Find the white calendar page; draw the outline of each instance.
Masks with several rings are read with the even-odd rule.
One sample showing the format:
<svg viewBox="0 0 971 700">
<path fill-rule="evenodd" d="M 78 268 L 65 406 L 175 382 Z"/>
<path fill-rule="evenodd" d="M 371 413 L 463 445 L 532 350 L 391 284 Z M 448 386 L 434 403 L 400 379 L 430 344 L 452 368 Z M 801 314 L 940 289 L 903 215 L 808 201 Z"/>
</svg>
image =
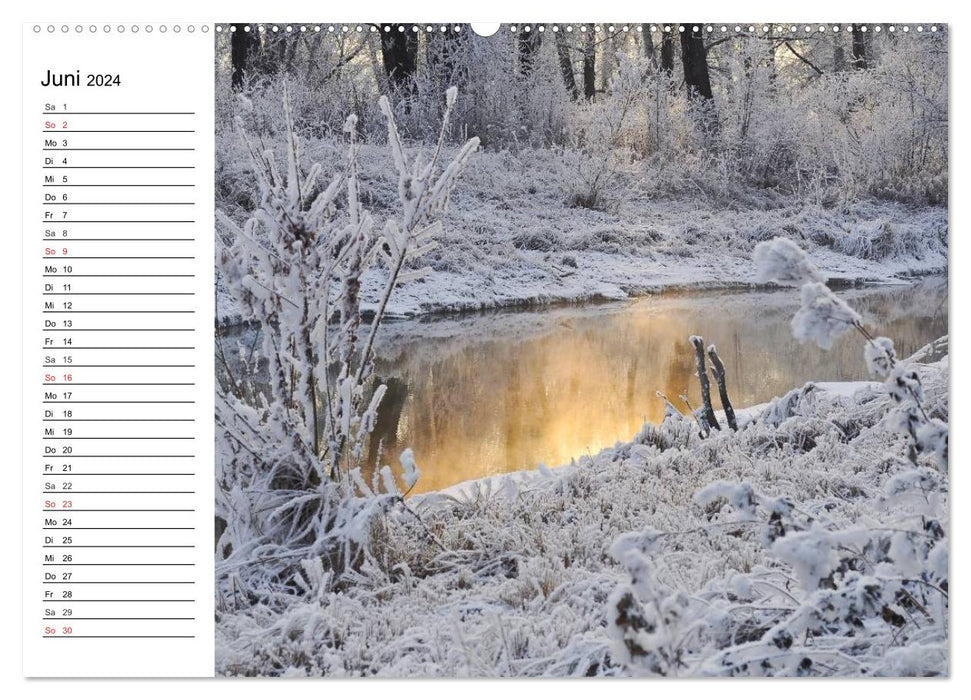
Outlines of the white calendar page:
<svg viewBox="0 0 971 700">
<path fill-rule="evenodd" d="M 22 282 L 21 455 L 21 592 L 21 636 L 9 632 L 9 658 L 22 657 L 20 696 L 163 697 L 213 686 L 151 679 L 413 678 L 423 696 L 456 691 L 429 678 L 515 679 L 572 677 L 681 678 L 683 692 L 710 695 L 711 684 L 776 696 L 775 689 L 737 676 L 798 676 L 786 692 L 811 698 L 845 678 L 932 676 L 941 696 L 958 695 L 965 606 L 950 606 L 967 566 L 952 542 L 965 531 L 959 475 L 962 438 L 949 441 L 949 415 L 964 403 L 962 282 L 961 183 L 964 50 L 960 20 L 929 4 L 891 3 L 881 8 L 699 2 L 690 15 L 621 1 L 579 8 L 387 3 L 311 8 L 250 2 L 204 8 L 176 0 L 164 8 L 40 6 L 22 24 L 22 128 L 8 139 L 21 149 L 22 214 L 18 281 Z M 912 428 L 897 419 L 886 370 L 913 367 L 902 391 Z M 240 697 L 266 697 L 263 683 L 232 684 Z M 913 684 L 881 684 L 879 692 L 912 696 Z M 637 683 L 612 686 L 611 692 L 644 694 Z M 489 686 L 465 682 L 461 692 L 490 693 Z M 587 686 L 558 683 L 567 698 Z M 848 313 L 842 325 L 818 310 Z"/>
<path fill-rule="evenodd" d="M 23 624 L 24 670 L 28 676 L 195 676 L 212 674 L 213 559 L 212 478 L 213 107 L 212 71 L 213 32 L 210 24 L 34 24 L 24 26 L 23 176 L 24 246 L 24 532 Z"/>
</svg>

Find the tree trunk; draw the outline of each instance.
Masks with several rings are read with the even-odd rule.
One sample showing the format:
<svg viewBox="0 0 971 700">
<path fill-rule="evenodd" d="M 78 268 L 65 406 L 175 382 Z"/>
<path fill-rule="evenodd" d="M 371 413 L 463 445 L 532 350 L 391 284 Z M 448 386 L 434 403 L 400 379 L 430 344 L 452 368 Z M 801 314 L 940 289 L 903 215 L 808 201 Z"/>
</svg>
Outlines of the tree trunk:
<svg viewBox="0 0 971 700">
<path fill-rule="evenodd" d="M 453 31 L 449 31 L 441 35 L 442 40 L 442 50 L 441 54 L 443 67 L 450 87 L 459 83 L 457 58 L 460 50 L 460 43 L 462 35 Z"/>
<path fill-rule="evenodd" d="M 233 29 L 231 36 L 231 58 L 232 72 L 231 85 L 234 90 L 239 90 L 243 88 L 246 70 L 247 61 L 247 57 L 251 41 L 249 32 L 244 31 L 245 24 L 235 24 L 231 25 Z"/>
<path fill-rule="evenodd" d="M 713 95 L 710 80 L 707 58 L 701 27 L 690 23 L 684 23 L 685 30 L 681 34 L 682 62 L 686 87 L 688 91 L 689 98 L 700 98 L 706 100 L 713 100 Z M 697 26 L 697 31 L 693 28 Z"/>
<path fill-rule="evenodd" d="M 600 91 L 605 94 L 609 91 L 614 72 L 618 64 L 618 53 L 621 49 L 620 42 L 622 38 L 626 39 L 628 35 L 613 35 L 609 34 L 600 42 L 602 46 L 600 64 Z"/>
<path fill-rule="evenodd" d="M 382 25 L 373 25 L 377 28 L 378 34 L 369 33 L 366 40 L 368 41 L 368 55 L 372 72 L 380 94 L 385 95 L 389 93 L 390 86 L 387 74 L 384 69 L 383 62 L 380 33 L 382 30 Z"/>
<path fill-rule="evenodd" d="M 658 68 L 658 65 L 652 33 L 650 29 L 651 25 L 649 24 L 641 24 L 641 34 L 643 38 L 643 45 L 644 55 L 650 60 L 650 64 L 655 72 Z"/>
<path fill-rule="evenodd" d="M 561 33 L 556 36 L 555 42 L 559 64 L 565 87 L 572 100 L 579 100 L 579 92 L 570 55 L 570 49 Z"/>
<path fill-rule="evenodd" d="M 540 45 L 542 35 L 534 28 L 530 31 L 521 31 L 518 38 L 518 43 L 520 62 L 520 71 L 522 76 L 527 77 L 531 74 L 534 68 Z"/>
<path fill-rule="evenodd" d="M 674 37 L 672 32 L 664 32 L 662 35 L 661 54 L 660 67 L 669 77 L 673 75 L 675 59 L 675 46 Z"/>
<path fill-rule="evenodd" d="M 867 64 L 865 35 L 861 30 L 859 25 L 852 24 L 852 65 L 854 69 L 861 70 L 867 69 Z"/>
<path fill-rule="evenodd" d="M 596 45 L 594 31 L 594 25 L 591 24 L 587 26 L 586 35 L 584 39 L 583 68 L 584 97 L 588 100 L 593 100 L 596 95 Z"/>
<path fill-rule="evenodd" d="M 381 32 L 382 59 L 391 87 L 409 89 L 417 69 L 418 41 L 417 34 L 412 29 L 410 25 L 383 24 L 380 26 L 391 26 L 391 32 Z"/>
</svg>

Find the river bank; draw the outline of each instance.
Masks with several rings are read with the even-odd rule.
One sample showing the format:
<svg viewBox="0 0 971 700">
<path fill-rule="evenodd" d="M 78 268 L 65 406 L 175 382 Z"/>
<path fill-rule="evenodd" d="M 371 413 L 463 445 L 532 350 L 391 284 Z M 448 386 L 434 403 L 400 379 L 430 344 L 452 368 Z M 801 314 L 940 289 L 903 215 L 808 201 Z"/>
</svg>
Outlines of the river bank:
<svg viewBox="0 0 971 700">
<path fill-rule="evenodd" d="M 417 262 L 430 268 L 427 277 L 397 288 L 387 310 L 393 317 L 415 317 L 439 313 L 515 307 L 538 307 L 557 303 L 623 299 L 677 289 L 746 288 L 755 284 L 750 252 L 758 242 L 782 235 L 803 247 L 835 285 L 894 282 L 947 271 L 948 219 L 946 206 L 915 206 L 879 199 L 824 203 L 756 188 L 717 196 L 693 189 L 679 197 L 645 184 L 647 173 L 638 170 L 617 174 L 615 195 L 603 210 L 571 206 L 569 199 L 570 177 L 549 153 L 537 150 L 518 153 L 477 152 L 444 215 L 439 247 Z M 396 217 L 396 182 L 386 171 L 383 149 L 365 145 L 361 149 L 362 198 L 378 222 Z M 221 199 L 217 206 L 240 225 L 248 211 L 239 203 L 253 201 L 251 177 L 229 169 L 246 163 L 245 153 L 235 159 L 227 158 L 221 189 L 235 192 L 235 199 Z M 307 143 L 308 158 L 335 169 L 342 163 L 342 151 L 322 141 Z M 384 272 L 376 271 L 364 275 L 361 290 L 365 313 L 374 307 Z M 234 302 L 217 287 L 217 318 L 231 323 L 238 318 Z M 226 149 L 239 147 L 227 136 Z"/>
</svg>

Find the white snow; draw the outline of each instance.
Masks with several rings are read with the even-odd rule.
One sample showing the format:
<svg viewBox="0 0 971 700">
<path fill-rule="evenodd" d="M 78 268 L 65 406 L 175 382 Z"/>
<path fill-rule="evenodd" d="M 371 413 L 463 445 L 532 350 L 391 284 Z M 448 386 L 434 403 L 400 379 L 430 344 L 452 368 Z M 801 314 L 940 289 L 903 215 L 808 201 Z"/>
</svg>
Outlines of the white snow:
<svg viewBox="0 0 971 700">
<path fill-rule="evenodd" d="M 407 448 L 401 452 L 399 459 L 403 472 L 403 480 L 406 486 L 409 490 L 417 483 L 421 476 L 421 473 L 416 463 L 414 454 L 412 448 Z"/>
<path fill-rule="evenodd" d="M 844 301 L 834 295 L 823 282 L 807 282 L 801 289 L 802 306 L 793 318 L 791 324 L 794 337 L 801 341 L 812 341 L 825 350 L 830 349 L 837 337 L 861 322 L 861 317 Z"/>
</svg>

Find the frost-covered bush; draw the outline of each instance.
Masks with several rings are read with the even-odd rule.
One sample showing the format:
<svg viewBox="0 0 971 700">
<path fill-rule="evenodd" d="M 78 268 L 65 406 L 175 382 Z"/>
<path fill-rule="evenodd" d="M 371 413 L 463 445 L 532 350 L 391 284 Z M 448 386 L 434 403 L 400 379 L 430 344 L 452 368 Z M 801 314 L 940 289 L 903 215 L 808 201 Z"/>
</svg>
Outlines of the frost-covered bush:
<svg viewBox="0 0 971 700">
<path fill-rule="evenodd" d="M 600 104 L 578 107 L 569 131 L 570 148 L 563 151 L 563 163 L 568 185 L 567 200 L 570 205 L 592 209 L 605 209 L 622 194 L 617 191 L 620 170 L 629 164 L 636 149 L 643 150 L 643 145 L 637 142 L 641 135 L 634 127 L 635 114 L 643 108 L 649 94 L 646 88 L 647 59 L 633 58 L 618 53 L 616 70 L 606 97 Z"/>
<path fill-rule="evenodd" d="M 220 342 L 223 371 L 216 399 L 216 516 L 222 527 L 216 546 L 219 593 L 233 605 L 273 600 L 279 592 L 296 590 L 299 561 L 321 559 L 336 586 L 342 572 L 360 566 L 365 558 L 374 514 L 393 503 L 404 504 L 389 467 L 377 470 L 369 487 L 361 474 L 366 447 L 385 388 L 374 381 L 374 341 L 393 291 L 428 272 L 411 262 L 434 248 L 449 195 L 479 142 L 471 138 L 450 163 L 442 161 L 445 125 L 430 159 L 408 157 L 403 148 L 388 101 L 382 97 L 379 106 L 387 121 L 388 144 L 398 181 L 399 213 L 380 221 L 360 204 L 356 116 L 345 121 L 348 144 L 345 165 L 325 182 L 319 163 L 305 169 L 289 101 L 285 97 L 283 109 L 286 138 L 284 165 L 272 150 L 238 126 L 258 184 L 259 200 L 242 226 L 220 211 L 221 242 L 217 259 L 218 277 L 238 306 L 243 321 L 257 327 L 256 340 L 250 348 L 239 347 L 244 367 L 228 362 Z M 362 316 L 361 277 L 369 270 L 383 270 L 382 289 L 369 321 Z M 409 450 L 400 456 L 408 489 L 420 474 Z M 453 87 L 447 93 L 443 124 L 447 125 L 457 94 Z M 266 381 L 255 382 L 257 371 Z"/>
<path fill-rule="evenodd" d="M 939 463 L 946 466 L 947 454 L 947 430 L 945 425 L 931 419 L 922 404 L 923 392 L 918 373 L 897 360 L 892 340 L 885 337 L 875 337 L 864 327 L 861 316 L 834 294 L 825 284 L 825 277 L 808 259 L 804 252 L 789 239 L 778 238 L 757 244 L 753 256 L 757 266 L 760 281 L 801 283 L 802 304 L 792 320 L 793 335 L 800 341 L 813 340 L 821 349 L 828 350 L 838 336 L 853 328 L 864 338 L 864 357 L 871 374 L 885 379 L 885 389 L 898 406 L 893 414 L 903 432 L 910 436 L 912 449 L 934 454 Z M 911 458 L 916 464 L 916 456 L 912 454 Z"/>
</svg>

